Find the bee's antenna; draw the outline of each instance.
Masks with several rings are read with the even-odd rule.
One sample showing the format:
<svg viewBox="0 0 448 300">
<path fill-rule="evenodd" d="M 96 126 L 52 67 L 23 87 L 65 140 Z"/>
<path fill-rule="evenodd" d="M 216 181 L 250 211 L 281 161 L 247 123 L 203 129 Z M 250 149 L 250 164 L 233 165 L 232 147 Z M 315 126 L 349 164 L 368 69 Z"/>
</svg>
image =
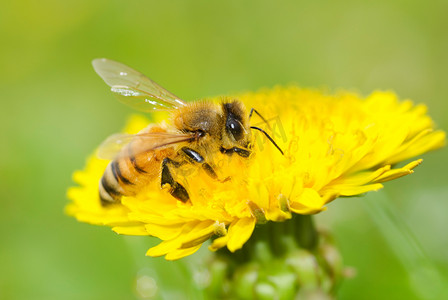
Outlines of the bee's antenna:
<svg viewBox="0 0 448 300">
<path fill-rule="evenodd" d="M 268 121 L 256 110 L 253 108 L 252 107 L 249 114 L 249 118 L 248 119 L 250 120 L 254 112 L 260 117 L 267 126 L 270 131 L 271 129 L 271 128 Z"/>
<path fill-rule="evenodd" d="M 283 156 L 284 154 L 284 152 L 282 150 L 276 143 L 264 130 L 260 128 L 255 126 L 252 126 L 249 128 L 254 129 L 260 131 L 265 134 L 265 135 L 273 144 L 281 153 Z"/>
</svg>

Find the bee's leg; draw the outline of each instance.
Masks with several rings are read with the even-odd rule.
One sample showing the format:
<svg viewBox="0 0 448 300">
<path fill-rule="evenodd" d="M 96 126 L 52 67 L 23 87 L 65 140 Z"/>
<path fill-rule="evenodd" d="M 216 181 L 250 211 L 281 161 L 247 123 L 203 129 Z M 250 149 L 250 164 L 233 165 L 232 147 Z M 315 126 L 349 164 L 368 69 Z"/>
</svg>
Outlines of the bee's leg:
<svg viewBox="0 0 448 300">
<path fill-rule="evenodd" d="M 195 163 L 204 163 L 205 160 L 204 159 L 198 152 L 192 149 L 187 147 L 183 147 L 182 149 L 181 147 L 182 152 L 185 154 L 188 159 L 189 160 Z"/>
<path fill-rule="evenodd" d="M 218 180 L 218 177 L 213 168 L 207 163 L 203 163 L 202 166 L 202 167 L 207 174 L 212 178 L 216 180 Z"/>
<path fill-rule="evenodd" d="M 230 155 L 234 153 L 235 153 L 242 157 L 249 157 L 251 152 L 248 150 L 236 147 L 230 148 L 231 149 L 226 149 L 222 147 L 221 146 L 220 152 L 226 154 Z"/>
<path fill-rule="evenodd" d="M 180 150 L 187 156 L 189 160 L 195 163 L 200 163 L 205 172 L 212 178 L 220 181 L 216 173 L 210 164 L 206 163 L 204 159 L 199 153 L 192 149 L 187 147 L 184 147 Z M 222 180 L 223 182 L 228 180 L 228 178 L 224 179 L 226 180 Z"/>
<path fill-rule="evenodd" d="M 169 158 L 165 158 L 162 163 L 161 185 L 162 189 L 166 184 L 170 184 L 170 194 L 177 199 L 185 203 L 189 200 L 189 196 L 187 191 L 186 190 L 182 185 L 175 181 L 171 174 L 171 172 L 168 166 L 168 164 L 170 164 L 176 167 L 179 167 L 182 163 L 174 161 L 173 160 Z"/>
</svg>

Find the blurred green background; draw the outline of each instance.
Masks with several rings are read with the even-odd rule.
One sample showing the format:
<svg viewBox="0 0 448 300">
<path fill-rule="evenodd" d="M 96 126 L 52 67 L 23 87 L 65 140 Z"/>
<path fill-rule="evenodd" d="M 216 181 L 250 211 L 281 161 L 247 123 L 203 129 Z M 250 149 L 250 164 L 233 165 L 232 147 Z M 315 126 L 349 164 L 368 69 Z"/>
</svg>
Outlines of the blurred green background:
<svg viewBox="0 0 448 300">
<path fill-rule="evenodd" d="M 115 100 L 91 66 L 91 60 L 98 57 L 111 58 L 135 67 L 183 98 L 188 100 L 239 91 L 251 91 L 280 84 L 296 83 L 304 87 L 347 88 L 366 95 L 376 89 L 393 89 L 402 97 L 426 103 L 438 127 L 447 129 L 448 57 L 448 1 L 349 1 L 246 1 L 236 0 L 218 1 L 178 0 L 166 1 L 140 0 L 2 1 L 0 13 L 0 95 L 1 107 L 0 186 L 2 191 L 0 217 L 0 299 L 132 299 L 137 297 L 134 287 L 142 272 L 162 281 L 164 299 L 190 297 L 183 287 L 191 280 L 176 263 L 144 257 L 145 250 L 155 242 L 149 238 L 119 237 L 106 228 L 79 223 L 63 214 L 66 190 L 72 183 L 70 173 L 83 167 L 86 158 L 104 138 L 120 129 L 132 111 Z M 337 199 L 317 220 L 320 225 L 333 230 L 347 265 L 357 268 L 357 276 L 344 282 L 339 293 L 341 299 L 441 299 L 448 294 L 444 288 L 448 274 L 448 224 L 447 149 L 423 155 L 425 161 L 415 174 L 387 184 L 384 191 L 362 198 Z M 373 212 L 377 203 L 386 203 L 392 211 L 392 219 Z M 422 245 L 426 258 L 419 254 L 415 239 Z M 187 264 L 201 258 L 196 254 Z"/>
</svg>

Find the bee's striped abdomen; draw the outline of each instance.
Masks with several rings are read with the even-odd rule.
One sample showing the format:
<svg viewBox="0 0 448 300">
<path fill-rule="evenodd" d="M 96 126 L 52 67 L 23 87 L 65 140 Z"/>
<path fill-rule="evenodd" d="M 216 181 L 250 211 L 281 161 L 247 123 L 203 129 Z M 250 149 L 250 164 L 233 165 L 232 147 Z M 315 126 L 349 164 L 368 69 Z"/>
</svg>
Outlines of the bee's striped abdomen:
<svg viewBox="0 0 448 300">
<path fill-rule="evenodd" d="M 140 151 L 141 145 L 144 141 L 135 140 L 124 148 L 117 158 L 109 163 L 99 183 L 99 197 L 103 206 L 110 204 L 119 202 L 122 196 L 134 196 L 160 176 L 162 160 L 166 157 L 170 157 L 174 155 L 175 151 L 172 147 L 162 149 L 155 151 Z"/>
<path fill-rule="evenodd" d="M 118 160 L 114 160 L 108 165 L 100 181 L 99 186 L 99 194 L 102 206 L 109 204 L 117 202 L 120 200 L 121 196 L 127 194 L 121 185 L 134 185 L 134 183 L 124 176 L 122 171 Z"/>
<path fill-rule="evenodd" d="M 150 152 L 134 156 L 129 148 L 124 151 L 128 151 L 128 155 L 114 160 L 108 165 L 99 184 L 99 194 L 102 205 L 104 206 L 108 204 L 119 202 L 121 196 L 133 196 L 151 181 L 155 179 L 160 172 L 160 162 L 158 159 L 154 159 L 154 153 Z"/>
</svg>

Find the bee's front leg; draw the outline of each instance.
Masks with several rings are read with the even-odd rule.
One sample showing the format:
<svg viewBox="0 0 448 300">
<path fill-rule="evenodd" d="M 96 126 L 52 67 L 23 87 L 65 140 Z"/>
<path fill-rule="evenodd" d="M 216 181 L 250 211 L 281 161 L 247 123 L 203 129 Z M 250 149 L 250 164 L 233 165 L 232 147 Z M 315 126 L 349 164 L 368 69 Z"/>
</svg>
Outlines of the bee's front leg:
<svg viewBox="0 0 448 300">
<path fill-rule="evenodd" d="M 168 165 L 169 164 L 173 165 L 174 167 L 178 167 L 183 163 L 177 162 L 169 158 L 165 158 L 162 163 L 161 184 L 162 189 L 166 184 L 170 184 L 170 189 L 169 191 L 172 196 L 181 201 L 185 203 L 189 200 L 189 195 L 187 191 L 181 184 L 174 180 Z"/>
<path fill-rule="evenodd" d="M 192 149 L 187 147 L 183 147 L 181 150 L 187 157 L 190 161 L 201 164 L 204 171 L 212 178 L 216 180 L 219 180 L 217 175 L 211 165 L 206 162 L 205 161 L 203 157 L 196 151 Z M 224 179 L 226 180 L 222 180 L 223 182 L 228 180 L 229 178 Z"/>
</svg>

